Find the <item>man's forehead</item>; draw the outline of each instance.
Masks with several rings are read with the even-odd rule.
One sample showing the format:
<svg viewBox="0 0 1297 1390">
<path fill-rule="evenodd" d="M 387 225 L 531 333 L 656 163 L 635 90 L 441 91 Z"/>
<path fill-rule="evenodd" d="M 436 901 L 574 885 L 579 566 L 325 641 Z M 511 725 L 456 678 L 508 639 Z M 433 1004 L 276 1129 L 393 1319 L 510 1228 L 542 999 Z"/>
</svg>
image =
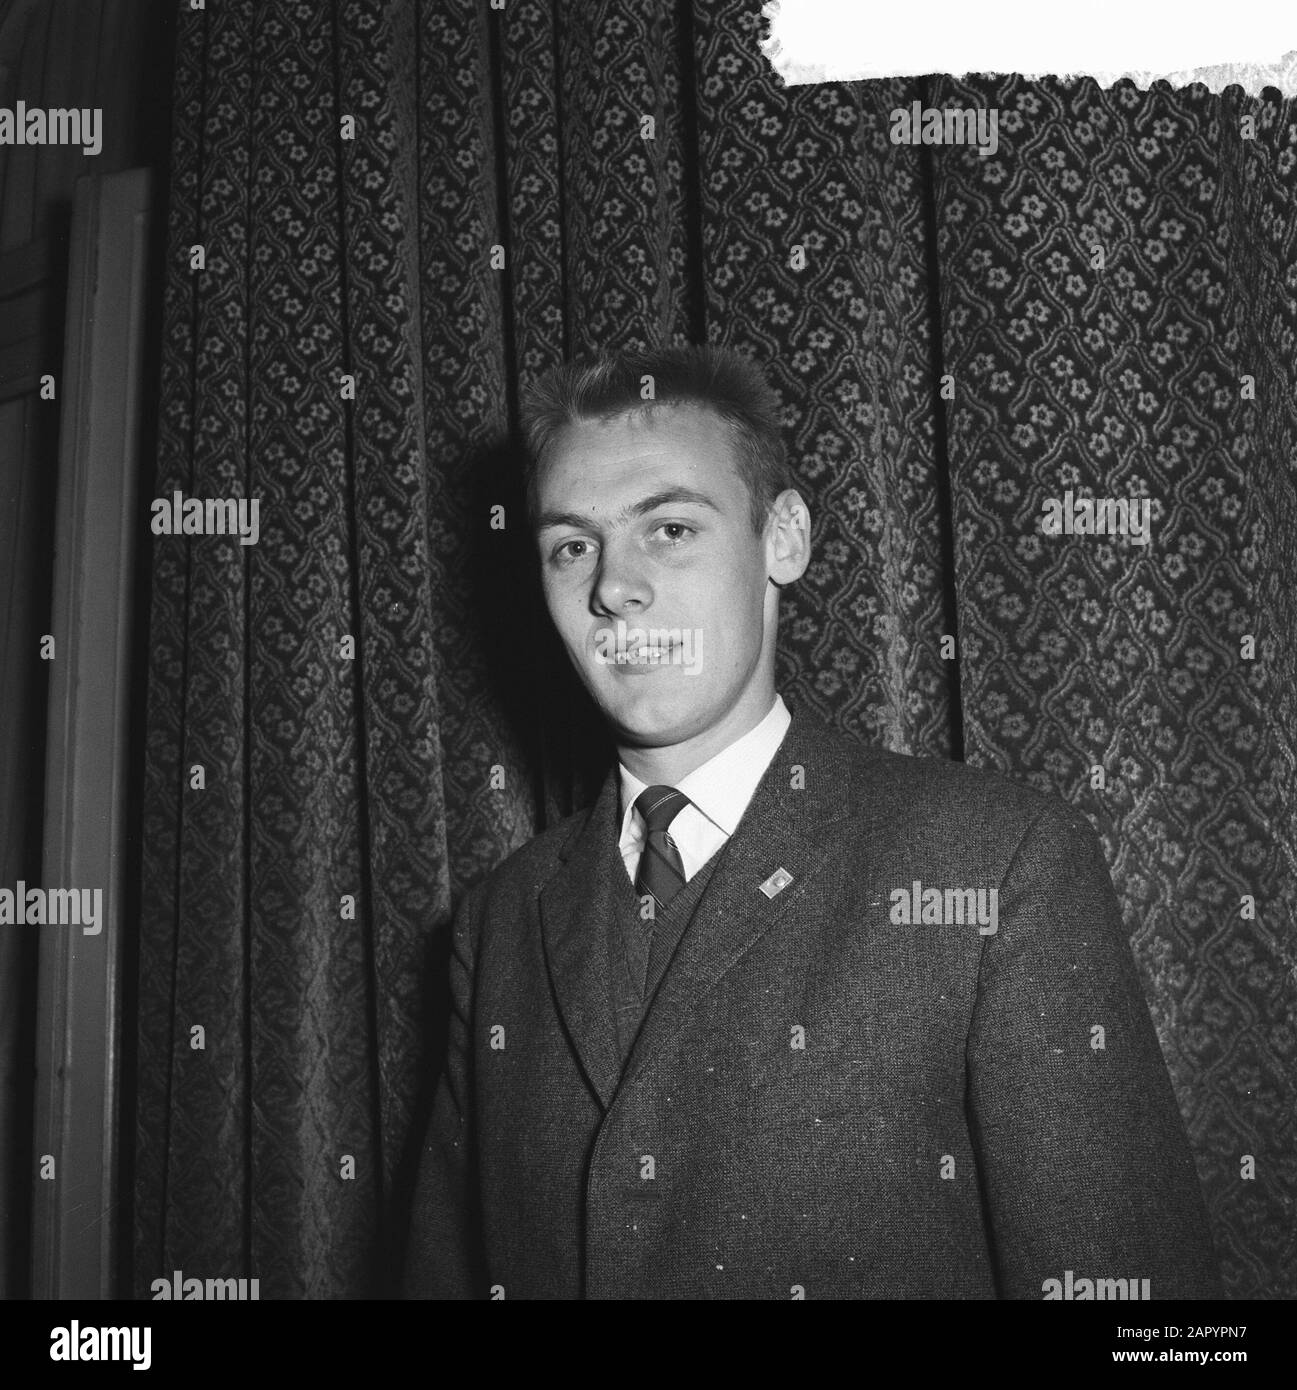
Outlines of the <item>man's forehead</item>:
<svg viewBox="0 0 1297 1390">
<path fill-rule="evenodd" d="M 672 472 L 681 485 L 702 486 L 700 479 L 709 479 L 709 490 L 727 491 L 737 479 L 737 458 L 729 423 L 711 410 L 691 405 L 656 406 L 651 412 L 629 412 L 605 419 L 590 419 L 568 422 L 557 431 L 542 459 L 537 478 L 541 491 L 552 491 L 555 484 L 574 485 L 578 474 L 582 486 L 634 487 L 637 474 Z"/>
<path fill-rule="evenodd" d="M 578 421 L 563 428 L 586 433 L 556 437 L 539 470 L 537 529 L 577 522 L 577 517 L 620 525 L 667 505 L 699 506 L 721 513 L 746 507 L 746 493 L 729 440 L 727 422 L 711 411 L 695 410 L 696 418 L 684 418 L 684 407 L 671 407 L 677 422 L 665 430 L 652 424 L 644 429 L 641 415 L 621 415 L 613 421 Z"/>
</svg>

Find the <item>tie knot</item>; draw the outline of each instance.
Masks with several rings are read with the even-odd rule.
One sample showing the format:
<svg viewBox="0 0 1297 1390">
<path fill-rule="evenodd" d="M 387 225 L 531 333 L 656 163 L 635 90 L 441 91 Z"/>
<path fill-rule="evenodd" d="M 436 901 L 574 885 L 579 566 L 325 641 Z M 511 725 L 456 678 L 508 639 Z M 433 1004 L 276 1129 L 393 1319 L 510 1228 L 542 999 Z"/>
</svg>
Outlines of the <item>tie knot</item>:
<svg viewBox="0 0 1297 1390">
<path fill-rule="evenodd" d="M 649 786 L 636 798 L 635 806 L 650 833 L 665 831 L 675 817 L 689 802 L 687 795 L 673 787 L 662 785 Z"/>
</svg>

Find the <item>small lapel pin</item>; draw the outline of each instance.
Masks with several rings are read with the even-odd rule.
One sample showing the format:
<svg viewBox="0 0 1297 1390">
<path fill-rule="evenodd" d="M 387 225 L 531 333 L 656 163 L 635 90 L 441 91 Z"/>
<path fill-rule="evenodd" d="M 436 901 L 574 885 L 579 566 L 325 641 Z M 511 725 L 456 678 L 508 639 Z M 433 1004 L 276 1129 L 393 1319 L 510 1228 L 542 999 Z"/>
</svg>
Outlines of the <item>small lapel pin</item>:
<svg viewBox="0 0 1297 1390">
<path fill-rule="evenodd" d="M 785 868 L 780 867 L 764 882 L 760 886 L 760 891 L 768 897 L 772 899 L 793 881 L 793 877 Z"/>
</svg>

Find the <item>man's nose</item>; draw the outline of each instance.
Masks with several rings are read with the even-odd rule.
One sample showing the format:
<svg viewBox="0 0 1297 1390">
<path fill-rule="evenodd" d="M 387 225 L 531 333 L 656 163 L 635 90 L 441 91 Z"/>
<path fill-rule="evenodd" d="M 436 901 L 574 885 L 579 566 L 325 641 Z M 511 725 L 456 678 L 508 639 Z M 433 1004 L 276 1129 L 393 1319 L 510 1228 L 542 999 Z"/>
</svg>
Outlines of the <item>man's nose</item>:
<svg viewBox="0 0 1297 1390">
<path fill-rule="evenodd" d="M 637 555 L 632 547 L 607 545 L 601 553 L 591 597 L 592 607 L 598 612 L 614 616 L 628 612 L 641 612 L 651 601 L 652 594 L 643 557 Z"/>
</svg>

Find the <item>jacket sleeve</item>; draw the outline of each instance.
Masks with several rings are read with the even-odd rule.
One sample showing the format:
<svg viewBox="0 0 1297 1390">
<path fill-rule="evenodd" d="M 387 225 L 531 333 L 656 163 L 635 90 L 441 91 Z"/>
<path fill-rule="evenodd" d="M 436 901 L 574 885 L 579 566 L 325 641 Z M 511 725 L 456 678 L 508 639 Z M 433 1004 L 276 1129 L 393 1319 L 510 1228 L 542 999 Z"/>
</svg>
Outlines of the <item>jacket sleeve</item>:
<svg viewBox="0 0 1297 1390">
<path fill-rule="evenodd" d="M 421 1155 L 413 1203 L 402 1294 L 407 1299 L 466 1299 L 486 1296 L 486 1279 L 482 1247 L 474 1139 L 471 1027 L 474 959 L 482 887 L 468 893 L 454 921 L 449 969 L 451 1003 L 446 1054 Z"/>
<path fill-rule="evenodd" d="M 1014 854 L 1001 883 L 998 932 L 985 940 L 968 1045 L 968 1108 L 1001 1298 L 1042 1299 L 1049 1280 L 1148 1279 L 1151 1299 L 1222 1297 L 1196 1171 L 1098 839 L 1081 816 L 1060 803 L 1038 814 Z"/>
</svg>

